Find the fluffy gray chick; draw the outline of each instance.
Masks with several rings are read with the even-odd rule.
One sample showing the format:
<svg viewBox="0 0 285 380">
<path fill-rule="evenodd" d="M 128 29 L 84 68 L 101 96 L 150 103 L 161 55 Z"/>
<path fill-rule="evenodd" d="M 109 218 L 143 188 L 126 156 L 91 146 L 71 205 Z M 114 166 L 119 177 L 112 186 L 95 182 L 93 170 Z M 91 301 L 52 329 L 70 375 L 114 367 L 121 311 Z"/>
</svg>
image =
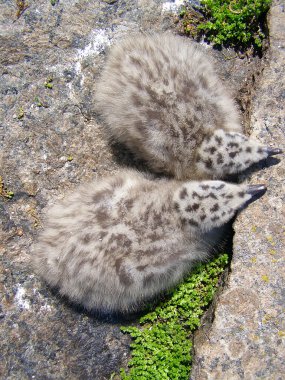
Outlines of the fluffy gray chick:
<svg viewBox="0 0 285 380">
<path fill-rule="evenodd" d="M 149 36 L 141 35 L 131 37 L 111 47 L 108 58 L 101 77 L 95 88 L 95 108 L 104 117 L 110 138 L 124 144 L 140 158 L 144 159 L 152 170 L 169 174 L 178 179 L 205 179 L 222 178 L 241 171 L 258 161 L 281 152 L 280 150 L 261 146 L 259 142 L 242 135 L 242 129 L 236 106 L 218 77 L 209 59 L 200 49 L 198 45 L 184 38 L 167 34 Z"/>
<path fill-rule="evenodd" d="M 52 286 L 58 288 L 61 294 L 91 310 L 98 310 L 102 312 L 130 312 L 143 305 L 148 300 L 180 282 L 197 261 L 206 260 L 223 233 L 223 227 L 245 203 L 251 199 L 252 194 L 265 189 L 263 185 L 259 186 L 234 185 L 220 181 L 185 182 L 160 180 L 156 181 L 135 171 L 122 171 L 116 175 L 98 180 L 82 186 L 50 209 L 45 227 L 33 252 L 33 262 L 36 272 Z"/>
</svg>

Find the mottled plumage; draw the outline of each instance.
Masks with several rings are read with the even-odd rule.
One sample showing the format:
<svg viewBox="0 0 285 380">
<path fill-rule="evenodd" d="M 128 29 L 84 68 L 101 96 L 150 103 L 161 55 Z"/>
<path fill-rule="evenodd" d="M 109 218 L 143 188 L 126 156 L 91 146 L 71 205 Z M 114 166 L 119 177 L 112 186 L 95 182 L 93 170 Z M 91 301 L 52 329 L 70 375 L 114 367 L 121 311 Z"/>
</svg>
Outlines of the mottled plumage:
<svg viewBox="0 0 285 380">
<path fill-rule="evenodd" d="M 254 189 L 245 185 L 228 184 L 222 181 L 184 182 L 173 180 L 156 180 L 134 171 L 122 171 L 116 175 L 83 185 L 49 210 L 45 227 L 33 252 L 34 269 L 51 285 L 58 288 L 60 293 L 89 309 L 124 312 L 134 310 L 146 301 L 178 283 L 197 261 L 206 259 L 214 246 L 219 240 L 223 230 L 222 226 L 229 221 L 240 207 L 251 198 Z"/>
<path fill-rule="evenodd" d="M 280 151 L 264 148 L 257 142 L 241 135 L 242 130 L 236 106 L 216 74 L 211 62 L 198 45 L 188 39 L 168 34 L 147 36 L 143 35 L 133 36 L 111 47 L 109 55 L 100 80 L 96 83 L 94 105 L 97 110 L 104 117 L 108 133 L 111 138 L 124 144 L 140 158 L 144 159 L 153 171 L 167 173 L 178 179 L 191 179 L 222 178 L 241 171 L 256 162 Z M 223 144 L 218 143 L 222 137 Z"/>
</svg>

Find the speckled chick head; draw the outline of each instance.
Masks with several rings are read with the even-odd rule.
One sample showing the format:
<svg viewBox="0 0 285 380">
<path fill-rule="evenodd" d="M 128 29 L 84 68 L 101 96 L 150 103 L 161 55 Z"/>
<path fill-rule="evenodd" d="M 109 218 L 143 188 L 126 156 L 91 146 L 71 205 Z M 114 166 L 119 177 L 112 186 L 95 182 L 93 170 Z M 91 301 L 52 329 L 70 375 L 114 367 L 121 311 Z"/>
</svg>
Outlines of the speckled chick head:
<svg viewBox="0 0 285 380">
<path fill-rule="evenodd" d="M 201 145 L 197 150 L 196 165 L 198 171 L 202 177 L 215 178 L 222 178 L 228 175 L 238 173 L 246 169 L 252 165 L 270 156 L 281 153 L 281 150 L 267 147 L 262 145 L 257 141 L 242 134 L 234 132 L 227 132 L 221 129 L 219 129 L 204 139 Z"/>
<path fill-rule="evenodd" d="M 35 271 L 51 285 L 57 288 L 61 294 L 89 309 L 94 309 L 106 312 L 128 312 L 141 306 L 144 302 L 175 285 L 186 275 L 196 262 L 207 258 L 220 237 L 219 227 L 231 219 L 238 208 L 249 198 L 244 185 L 239 186 L 218 182 L 189 182 L 183 183 L 173 180 L 154 180 L 134 171 L 122 171 L 116 175 L 83 185 L 49 210 L 44 228 L 33 250 L 32 257 Z"/>
<path fill-rule="evenodd" d="M 182 223 L 189 226 L 192 229 L 198 229 L 204 232 L 211 230 L 213 228 L 219 227 L 227 223 L 244 204 L 251 199 L 252 195 L 247 192 L 248 187 L 245 185 L 238 185 L 227 183 L 220 181 L 208 181 L 196 182 L 193 181 L 186 183 L 177 190 L 174 195 L 175 209 L 179 213 Z"/>
</svg>

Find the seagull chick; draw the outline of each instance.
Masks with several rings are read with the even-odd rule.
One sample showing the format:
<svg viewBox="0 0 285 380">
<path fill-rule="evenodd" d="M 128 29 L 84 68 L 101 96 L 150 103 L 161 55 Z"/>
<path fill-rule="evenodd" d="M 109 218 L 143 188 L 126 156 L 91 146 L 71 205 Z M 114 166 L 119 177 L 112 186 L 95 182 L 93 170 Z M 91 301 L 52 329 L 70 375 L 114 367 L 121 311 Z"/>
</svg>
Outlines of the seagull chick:
<svg viewBox="0 0 285 380">
<path fill-rule="evenodd" d="M 252 186 L 231 184 L 220 181 L 195 181 L 181 182 L 174 180 L 155 180 L 148 176 L 132 170 L 122 170 L 118 174 L 86 184 L 70 194 L 58 204 L 53 206 L 48 213 L 46 225 L 33 251 L 33 264 L 36 271 L 50 285 L 57 288 L 61 294 L 90 310 L 97 310 L 103 312 L 131 312 L 142 306 L 145 302 L 179 283 L 197 262 L 207 259 L 223 233 L 223 227 L 256 193 L 265 192 L 265 185 Z"/>
<path fill-rule="evenodd" d="M 202 52 L 198 45 L 185 38 L 168 34 L 159 35 L 138 35 L 124 40 L 111 48 L 108 59 L 95 89 L 95 109 L 104 117 L 110 138 L 124 144 L 138 157 L 143 159 L 153 171 L 167 173 L 178 179 L 211 179 L 224 178 L 228 175 L 241 172 L 253 164 L 272 155 L 281 153 L 281 149 L 274 149 L 263 146 L 258 142 L 242 134 L 242 129 L 235 103 L 228 94 L 216 73 L 209 58 Z"/>
</svg>

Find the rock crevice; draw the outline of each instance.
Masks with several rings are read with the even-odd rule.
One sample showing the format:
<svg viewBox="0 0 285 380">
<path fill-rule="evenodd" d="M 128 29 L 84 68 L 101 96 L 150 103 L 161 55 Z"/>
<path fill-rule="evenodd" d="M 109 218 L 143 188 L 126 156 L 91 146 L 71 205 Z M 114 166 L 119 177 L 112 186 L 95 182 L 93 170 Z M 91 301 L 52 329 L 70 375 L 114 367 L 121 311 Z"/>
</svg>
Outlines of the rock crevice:
<svg viewBox="0 0 285 380">
<path fill-rule="evenodd" d="M 233 258 L 231 264 L 231 272 L 226 285 L 217 302 L 213 324 L 204 333 L 200 331 L 196 336 L 195 352 L 196 356 L 191 378 L 199 380 L 210 379 L 282 379 L 284 372 L 284 327 L 282 289 L 284 289 L 284 214 L 284 170 L 282 160 L 272 158 L 259 166 L 257 171 L 251 170 L 249 181 L 253 183 L 266 183 L 268 187 L 266 195 L 260 200 L 250 205 L 248 209 L 239 215 L 234 225 Z M 283 2 L 274 1 L 269 16 L 270 47 L 266 55 L 266 63 L 252 99 L 252 110 L 250 120 L 252 135 L 267 145 L 278 146 L 284 149 L 285 144 L 284 129 L 284 92 L 284 48 L 285 44 L 284 31 L 285 15 Z"/>
</svg>

